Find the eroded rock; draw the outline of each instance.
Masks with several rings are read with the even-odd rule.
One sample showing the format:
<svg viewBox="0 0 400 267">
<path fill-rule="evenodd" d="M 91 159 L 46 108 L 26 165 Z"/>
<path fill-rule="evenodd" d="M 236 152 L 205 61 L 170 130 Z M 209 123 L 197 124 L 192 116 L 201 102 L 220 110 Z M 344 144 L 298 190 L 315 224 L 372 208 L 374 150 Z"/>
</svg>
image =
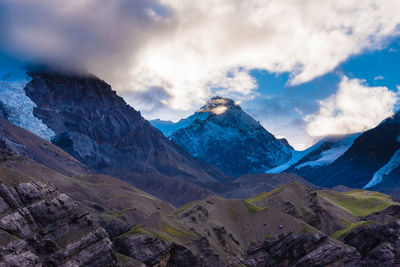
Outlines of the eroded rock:
<svg viewBox="0 0 400 267">
<path fill-rule="evenodd" d="M 0 182 L 0 266 L 103 266 L 117 266 L 116 257 L 113 245 L 104 229 L 94 222 L 88 213 L 81 210 L 79 204 L 71 200 L 68 196 L 41 182 L 20 183 L 10 187 L 6 186 Z"/>
</svg>

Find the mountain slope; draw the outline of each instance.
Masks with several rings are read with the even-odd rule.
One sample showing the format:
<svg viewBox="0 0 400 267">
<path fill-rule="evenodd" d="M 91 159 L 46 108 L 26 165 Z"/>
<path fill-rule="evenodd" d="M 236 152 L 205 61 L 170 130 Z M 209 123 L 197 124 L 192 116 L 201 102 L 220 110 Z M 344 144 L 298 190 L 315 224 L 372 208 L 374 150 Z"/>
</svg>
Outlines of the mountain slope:
<svg viewBox="0 0 400 267">
<path fill-rule="evenodd" d="M 360 134 L 356 132 L 356 134 L 343 135 L 335 136 L 329 136 L 324 138 L 304 151 L 297 151 L 292 148 L 292 157 L 285 163 L 267 171 L 267 173 L 279 173 L 291 169 L 295 169 L 297 174 L 301 175 L 304 168 L 313 170 L 332 163 L 346 152 L 350 148 L 354 141 Z"/>
<path fill-rule="evenodd" d="M 79 202 L 79 207 L 89 213 L 106 229 L 118 252 L 118 263 L 125 266 L 145 264 L 149 265 L 160 264 L 183 266 L 240 266 L 244 264 L 248 266 L 272 265 L 291 266 L 297 263 L 304 266 L 333 264 L 331 265 L 361 264 L 360 255 L 364 251 L 354 240 L 363 236 L 351 231 L 359 226 L 367 227 L 363 231 L 373 232 L 374 227 L 396 227 L 389 224 L 400 217 L 400 213 L 394 207 L 398 205 L 387 196 L 366 191 L 357 191 L 342 193 L 326 190 L 316 192 L 300 184 L 290 184 L 245 200 L 237 199 L 225 199 L 214 196 L 188 204 L 178 209 L 115 178 L 103 175 L 65 175 L 37 163 L 28 158 L 29 154 L 18 155 L 11 152 L 8 146 L 0 151 L 0 180 L 8 186 L 19 188 L 27 188 L 27 184 L 47 183 L 70 195 L 71 199 Z M 107 240 L 99 233 L 89 242 L 99 249 L 92 250 L 84 243 L 85 239 L 79 242 L 82 249 L 87 248 L 98 261 L 93 261 L 94 266 L 98 263 L 104 264 L 109 259 L 115 260 L 114 252 L 104 248 L 102 240 Z M 338 233 L 353 233 L 346 240 L 351 246 L 347 245 L 328 236 Z M 88 263 L 88 257 L 82 258 L 79 252 L 68 260 L 78 260 L 77 267 Z M 32 199 L 38 198 L 35 190 L 28 189 L 19 194 Z M 13 242 L 7 235 L 0 243 L 0 250 Z M 87 228 L 83 228 L 71 239 L 80 241 Z M 366 262 L 377 264 L 384 262 L 382 257 L 377 257 L 372 261 L 368 258 Z M 381 223 L 372 225 L 363 224 L 363 220 L 373 220 Z M 20 132 L 31 140 L 29 132 L 20 128 Z M 47 150 L 58 150 L 54 145 L 47 143 Z M 384 248 L 372 247 L 380 256 Z M 393 242 L 385 237 L 380 242 Z M 281 175 L 263 174 L 268 176 L 285 177 Z M 21 253 L 25 253 L 25 247 L 21 247 Z M 39 149 L 35 153 L 46 153 Z M 0 224 L 0 229 L 8 224 Z M 363 206 L 363 213 L 358 212 Z M 335 227 L 327 227 L 330 223 Z M 57 221 L 63 222 L 58 216 Z M 57 161 L 63 161 L 61 156 Z M 3 215 L 0 210 L 0 220 Z M 66 243 L 71 240 L 68 236 Z M 246 180 L 246 176 L 239 179 Z M 42 223 L 39 228 L 45 227 Z"/>
<path fill-rule="evenodd" d="M 392 117 L 385 120 L 376 127 L 361 134 L 356 134 L 340 138 L 332 142 L 321 141 L 314 146 L 308 154 L 295 164 L 290 167 L 287 171 L 296 173 L 317 186 L 331 187 L 339 185 L 343 185 L 354 188 L 366 188 L 392 194 L 398 196 L 400 184 L 396 182 L 400 176 L 399 168 L 400 166 L 399 154 L 400 144 L 399 140 L 400 132 L 400 114 L 398 113 Z M 323 162 L 324 155 L 329 161 Z M 328 153 L 335 150 L 341 153 Z"/>
<path fill-rule="evenodd" d="M 168 137 L 195 157 L 215 165 L 227 173 L 234 176 L 239 176 L 248 173 L 262 172 L 285 162 L 290 158 L 291 152 L 290 148 L 264 129 L 260 124 L 242 110 L 233 100 L 220 97 L 214 97 L 204 106 L 193 115 L 175 124 L 174 127 L 167 123 L 152 122 L 167 134 L 171 133 Z"/>
<path fill-rule="evenodd" d="M 80 161 L 75 160 L 73 164 L 85 165 L 86 171 L 99 172 L 118 177 L 152 194 L 177 205 L 205 197 L 212 194 L 210 190 L 200 187 L 192 182 L 214 182 L 230 179 L 227 175 L 214 166 L 194 158 L 174 143 L 166 138 L 136 111 L 125 103 L 107 84 L 94 76 L 48 72 L 36 72 L 19 83 L 3 81 L 0 85 L 0 108 L 2 116 L 13 123 L 30 131 L 53 143 Z M 50 164 L 57 153 L 50 149 L 48 153 L 36 154 L 44 157 L 40 163 Z M 33 148 L 36 152 L 40 150 L 46 151 L 40 141 L 35 142 L 40 148 Z M 180 196 L 175 193 L 185 191 L 185 195 Z M 21 130 L 9 131 L 13 134 Z M 24 137 L 20 138 L 14 137 L 22 142 Z"/>
<path fill-rule="evenodd" d="M 98 171 L 111 171 L 116 168 L 138 173 L 159 173 L 169 176 L 175 176 L 180 175 L 187 180 L 202 181 L 214 181 L 220 179 L 224 179 L 224 175 L 215 168 L 192 158 L 173 143 L 168 140 L 147 121 L 112 90 L 110 86 L 96 77 L 67 74 L 45 73 L 30 73 L 32 79 L 25 87 L 26 95 L 37 105 L 34 109 L 34 115 L 45 123 L 55 134 L 51 141 L 90 167 Z"/>
</svg>

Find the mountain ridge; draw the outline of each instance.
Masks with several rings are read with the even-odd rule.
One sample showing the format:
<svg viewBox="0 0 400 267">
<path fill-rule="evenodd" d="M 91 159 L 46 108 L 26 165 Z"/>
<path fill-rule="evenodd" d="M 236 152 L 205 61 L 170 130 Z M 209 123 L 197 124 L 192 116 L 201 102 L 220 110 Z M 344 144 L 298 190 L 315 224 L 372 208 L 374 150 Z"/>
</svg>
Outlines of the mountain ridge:
<svg viewBox="0 0 400 267">
<path fill-rule="evenodd" d="M 165 124 L 169 127 L 160 126 L 159 130 L 164 130 L 166 134 L 170 133 L 169 138 L 191 154 L 193 156 L 215 165 L 227 173 L 234 176 L 239 176 L 248 173 L 262 172 L 269 168 L 274 167 L 284 162 L 290 157 L 291 151 L 289 147 L 284 143 L 277 139 L 270 133 L 258 122 L 242 110 L 240 106 L 231 99 L 216 96 L 212 98 L 202 107 L 192 115 L 185 119 L 178 121 L 173 128 L 169 122 Z M 153 122 L 157 128 L 157 123 Z"/>
</svg>

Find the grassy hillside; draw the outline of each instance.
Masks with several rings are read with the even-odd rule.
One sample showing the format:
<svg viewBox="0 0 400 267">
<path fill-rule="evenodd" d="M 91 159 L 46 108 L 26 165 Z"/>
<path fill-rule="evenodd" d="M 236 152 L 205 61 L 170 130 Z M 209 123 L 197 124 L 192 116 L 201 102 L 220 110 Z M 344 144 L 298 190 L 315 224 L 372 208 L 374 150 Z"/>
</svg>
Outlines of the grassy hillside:
<svg viewBox="0 0 400 267">
<path fill-rule="evenodd" d="M 399 203 L 394 201 L 391 197 L 382 193 L 363 190 L 355 190 L 347 192 L 338 192 L 330 190 L 318 190 L 318 195 L 324 198 L 338 206 L 355 215 L 360 217 L 368 215 L 372 213 L 381 211 L 393 205 L 399 205 Z"/>
</svg>

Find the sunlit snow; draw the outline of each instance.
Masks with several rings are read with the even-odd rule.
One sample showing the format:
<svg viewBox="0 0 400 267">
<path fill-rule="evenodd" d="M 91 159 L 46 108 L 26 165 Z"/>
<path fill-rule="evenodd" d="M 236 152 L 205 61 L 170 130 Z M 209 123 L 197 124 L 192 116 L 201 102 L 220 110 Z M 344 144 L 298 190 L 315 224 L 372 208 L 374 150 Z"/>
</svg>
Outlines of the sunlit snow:
<svg viewBox="0 0 400 267">
<path fill-rule="evenodd" d="M 329 149 L 322 152 L 320 157 L 316 160 L 303 163 L 295 167 L 298 169 L 302 168 L 306 166 L 315 167 L 326 165 L 327 165 L 333 162 L 341 156 L 350 148 L 354 141 L 361 134 L 353 134 L 346 138 L 345 138 L 337 143 L 332 147 Z"/>
<path fill-rule="evenodd" d="M 288 162 L 285 163 L 281 165 L 266 171 L 266 173 L 279 173 L 284 171 L 291 167 L 293 165 L 300 161 L 300 160 L 313 151 L 319 148 L 319 147 L 322 143 L 323 142 L 318 142 L 318 143 L 305 150 L 301 151 L 292 150 L 292 155 Z"/>
<path fill-rule="evenodd" d="M 334 144 L 331 148 L 321 152 L 320 157 L 316 160 L 305 162 L 295 167 L 297 169 L 307 166 L 316 167 L 329 164 L 333 162 L 341 156 L 350 148 L 354 141 L 360 134 L 353 134 L 341 140 Z M 306 156 L 312 152 L 320 148 L 321 145 L 327 142 L 330 142 L 329 139 L 323 139 L 317 143 L 304 151 L 300 151 L 292 150 L 292 156 L 290 160 L 282 165 L 274 168 L 267 171 L 267 173 L 278 173 L 282 172 L 286 170 L 297 163 Z"/>
</svg>

